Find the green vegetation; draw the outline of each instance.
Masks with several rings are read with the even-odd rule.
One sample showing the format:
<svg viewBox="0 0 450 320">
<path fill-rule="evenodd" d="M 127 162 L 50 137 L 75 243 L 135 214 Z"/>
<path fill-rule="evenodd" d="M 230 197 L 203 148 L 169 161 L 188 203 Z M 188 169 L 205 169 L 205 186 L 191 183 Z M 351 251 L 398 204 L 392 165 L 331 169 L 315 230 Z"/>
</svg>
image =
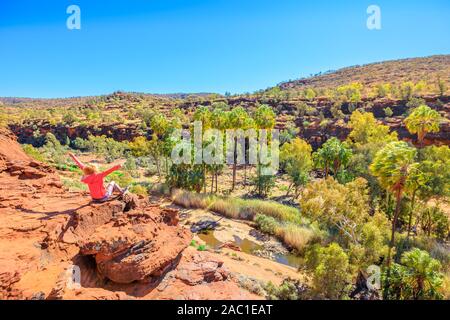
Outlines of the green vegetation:
<svg viewBox="0 0 450 320">
<path fill-rule="evenodd" d="M 425 105 L 422 105 L 413 110 L 413 111 L 405 120 L 406 128 L 413 134 L 417 134 L 419 144 L 423 147 L 423 142 L 427 133 L 439 132 L 439 128 L 442 118 L 437 111 L 433 110 L 429 107 Z"/>
<path fill-rule="evenodd" d="M 315 163 L 317 168 L 323 169 L 325 179 L 329 174 L 331 170 L 336 178 L 339 174 L 343 174 L 346 167 L 352 155 L 352 151 L 347 145 L 334 137 L 326 141 L 323 146 L 313 155 Z"/>
<path fill-rule="evenodd" d="M 395 234 L 397 226 L 397 221 L 399 216 L 402 197 L 405 189 L 405 182 L 408 178 L 413 161 L 416 154 L 415 149 L 411 148 L 404 142 L 391 142 L 377 153 L 370 168 L 373 174 L 378 177 L 381 185 L 389 192 L 393 192 L 396 200 L 396 207 L 394 216 L 392 220 L 392 231 L 387 260 L 387 264 L 388 270 L 390 270 L 391 256 L 391 251 L 395 243 Z"/>
<path fill-rule="evenodd" d="M 381 292 L 386 299 L 438 299 L 450 297 L 450 271 L 448 202 L 450 195 L 450 150 L 441 131 L 449 115 L 444 106 L 448 91 L 449 57 L 443 56 L 349 68 L 279 85 L 253 94 L 225 95 L 156 96 L 119 92 L 103 97 L 44 100 L 3 99 L 0 111 L 0 126 L 14 125 L 23 130 L 23 148 L 28 155 L 61 171 L 63 184 L 71 190 L 85 190 L 85 185 L 78 181 L 80 172 L 65 155 L 74 149 L 100 161 L 112 162 L 118 159 L 127 159 L 123 169 L 110 175 L 107 181 L 114 180 L 121 185 L 131 185 L 131 192 L 146 197 L 150 194 L 170 197 L 176 205 L 209 210 L 229 218 L 246 220 L 262 232 L 276 237 L 304 262 L 300 269 L 306 273 L 308 290 L 297 281 L 286 279 L 279 287 L 269 284 L 264 289 L 270 299 L 348 299 L 358 275 L 366 272 L 370 265 L 380 266 L 383 275 Z M 235 161 L 235 165 L 213 164 L 176 164 L 171 161 L 171 151 L 177 141 L 170 136 L 176 128 L 192 129 L 192 120 L 200 121 L 204 129 L 216 129 L 223 133 L 228 129 L 267 129 L 280 128 L 280 174 L 264 176 L 263 172 L 271 163 L 254 166 L 248 160 L 249 150 L 236 148 L 238 139 L 234 138 L 234 150 L 228 150 Z M 417 144 L 399 140 L 396 130 L 405 126 L 411 134 L 417 135 Z M 204 147 L 216 142 L 214 138 L 204 135 Z M 190 245 L 200 251 L 207 250 L 206 246 L 194 242 Z M 444 145 L 430 145 L 437 137 Z M 247 161 L 236 163 L 245 153 Z M 271 145 L 271 133 L 267 135 Z"/>
<path fill-rule="evenodd" d="M 443 283 L 443 275 L 440 271 L 442 265 L 435 259 L 431 258 L 429 254 L 425 251 L 416 248 L 403 254 L 401 260 L 401 264 L 397 264 L 393 265 L 391 273 L 390 284 L 387 295 L 390 299 L 418 300 L 441 299 L 443 295 L 439 292 Z"/>
<path fill-rule="evenodd" d="M 348 295 L 350 278 L 349 275 L 349 258 L 343 249 L 336 243 L 333 243 L 326 247 L 313 246 L 306 256 L 307 262 L 313 273 L 313 283 L 315 294 L 320 297 L 331 299 L 340 299 Z"/>
<path fill-rule="evenodd" d="M 290 142 L 286 143 L 281 147 L 280 154 L 280 162 L 282 166 L 286 171 L 290 178 L 291 182 L 287 191 L 287 195 L 289 195 L 292 188 L 294 188 L 294 197 L 297 198 L 299 194 L 299 189 L 307 183 L 309 179 L 309 174 L 312 168 L 312 155 L 311 157 L 312 150 L 311 146 L 306 141 L 296 138 Z"/>
<path fill-rule="evenodd" d="M 308 296 L 305 291 L 306 291 L 302 284 L 297 280 L 287 278 L 283 280 L 283 282 L 278 286 L 274 285 L 272 282 L 268 282 L 264 289 L 265 289 L 267 299 L 272 300 L 300 300 L 303 298 L 308 298 Z"/>
</svg>

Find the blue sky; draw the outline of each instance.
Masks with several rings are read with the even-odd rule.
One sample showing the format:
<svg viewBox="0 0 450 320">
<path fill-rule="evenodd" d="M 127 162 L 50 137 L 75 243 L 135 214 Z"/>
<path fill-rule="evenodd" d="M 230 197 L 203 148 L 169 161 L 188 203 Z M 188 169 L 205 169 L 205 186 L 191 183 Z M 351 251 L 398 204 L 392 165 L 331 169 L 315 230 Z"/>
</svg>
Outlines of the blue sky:
<svg viewBox="0 0 450 320">
<path fill-rule="evenodd" d="M 249 92 L 275 85 L 280 82 L 331 69 L 385 60 L 450 53 L 450 0 L 406 1 L 380 0 L 364 1 L 238 0 L 153 0 L 105 1 L 85 0 L 31 1 L 0 1 L 0 96 L 41 97 L 62 97 L 104 94 L 119 90 L 153 93 L 198 92 Z M 373 3 L 381 7 L 383 29 L 375 31 L 366 29 L 367 7 Z M 66 26 L 66 8 L 73 3 L 81 8 L 81 30 L 68 30 Z"/>
</svg>

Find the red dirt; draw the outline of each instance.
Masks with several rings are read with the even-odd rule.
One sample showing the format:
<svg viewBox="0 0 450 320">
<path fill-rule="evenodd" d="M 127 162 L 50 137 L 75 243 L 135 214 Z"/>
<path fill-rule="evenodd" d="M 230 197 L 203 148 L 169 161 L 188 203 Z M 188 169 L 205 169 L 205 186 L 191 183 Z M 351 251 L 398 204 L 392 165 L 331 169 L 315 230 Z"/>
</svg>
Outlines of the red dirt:
<svg viewBox="0 0 450 320">
<path fill-rule="evenodd" d="M 47 165 L 34 161 L 25 154 L 10 132 L 0 128 L 0 299 L 250 299 L 258 297 L 240 288 L 219 259 L 211 253 L 201 252 L 188 248 L 192 236 L 188 230 L 178 225 L 178 211 L 159 207 L 141 201 L 136 209 L 123 213 L 123 203 L 117 200 L 101 204 L 91 204 L 87 194 L 78 192 L 68 192 L 63 186 L 57 173 Z M 80 286 L 70 286 L 70 271 L 73 265 L 80 267 Z"/>
</svg>

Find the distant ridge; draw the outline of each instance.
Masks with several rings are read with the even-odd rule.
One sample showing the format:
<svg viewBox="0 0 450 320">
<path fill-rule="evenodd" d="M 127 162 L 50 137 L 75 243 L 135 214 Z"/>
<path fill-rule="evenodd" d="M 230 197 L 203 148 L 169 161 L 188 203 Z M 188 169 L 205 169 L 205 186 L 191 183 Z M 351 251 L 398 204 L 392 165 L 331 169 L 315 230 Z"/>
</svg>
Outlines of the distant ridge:
<svg viewBox="0 0 450 320">
<path fill-rule="evenodd" d="M 437 55 L 426 57 L 394 60 L 347 67 L 334 71 L 329 71 L 313 76 L 290 81 L 282 82 L 278 86 L 283 89 L 300 89 L 309 87 L 320 88 L 334 88 L 346 84 L 354 82 L 359 82 L 369 87 L 372 83 L 388 82 L 395 84 L 402 82 L 409 81 L 417 82 L 421 80 L 430 81 L 436 80 L 438 76 L 450 83 L 450 55 L 446 55 Z"/>
</svg>

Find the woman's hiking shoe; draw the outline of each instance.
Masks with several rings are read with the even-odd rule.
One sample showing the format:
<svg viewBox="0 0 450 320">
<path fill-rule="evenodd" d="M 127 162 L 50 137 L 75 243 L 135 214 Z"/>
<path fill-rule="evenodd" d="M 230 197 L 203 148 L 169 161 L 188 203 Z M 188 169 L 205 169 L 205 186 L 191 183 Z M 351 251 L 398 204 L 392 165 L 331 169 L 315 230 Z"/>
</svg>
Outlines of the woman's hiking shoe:
<svg viewBox="0 0 450 320">
<path fill-rule="evenodd" d="M 122 194 L 123 195 L 129 192 L 130 186 L 129 184 L 128 186 L 127 186 L 123 189 Z"/>
</svg>

